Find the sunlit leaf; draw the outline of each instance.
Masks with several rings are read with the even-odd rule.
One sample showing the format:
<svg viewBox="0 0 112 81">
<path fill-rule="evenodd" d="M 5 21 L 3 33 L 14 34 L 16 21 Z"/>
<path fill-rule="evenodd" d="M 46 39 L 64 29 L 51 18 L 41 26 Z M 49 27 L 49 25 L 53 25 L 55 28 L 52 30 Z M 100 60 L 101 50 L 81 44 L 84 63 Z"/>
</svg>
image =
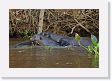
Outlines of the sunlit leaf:
<svg viewBox="0 0 112 81">
<path fill-rule="evenodd" d="M 81 38 L 79 35 L 79 34 L 76 33 L 75 36 L 76 41 L 78 41 L 79 42 Z"/>
<path fill-rule="evenodd" d="M 93 45 L 97 45 L 98 40 L 97 40 L 96 36 L 92 35 L 91 36 L 91 40 Z"/>
</svg>

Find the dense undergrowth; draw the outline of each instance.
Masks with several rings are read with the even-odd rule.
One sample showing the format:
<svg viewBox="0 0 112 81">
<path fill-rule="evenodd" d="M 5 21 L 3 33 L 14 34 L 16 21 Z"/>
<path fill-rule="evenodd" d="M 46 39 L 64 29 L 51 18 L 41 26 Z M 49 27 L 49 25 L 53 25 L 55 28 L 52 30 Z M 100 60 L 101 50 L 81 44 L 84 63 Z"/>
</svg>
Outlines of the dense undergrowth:
<svg viewBox="0 0 112 81">
<path fill-rule="evenodd" d="M 65 35 L 70 36 L 75 36 L 75 33 L 77 33 L 81 36 L 90 36 L 92 34 L 98 37 L 99 35 L 99 10 L 97 9 L 45 9 L 43 23 L 43 27 L 42 31 L 46 31 L 53 32 L 53 33 Z M 9 12 L 9 34 L 10 38 L 29 38 L 33 35 L 37 33 L 38 33 L 39 25 L 39 19 L 40 9 L 10 9 Z"/>
</svg>

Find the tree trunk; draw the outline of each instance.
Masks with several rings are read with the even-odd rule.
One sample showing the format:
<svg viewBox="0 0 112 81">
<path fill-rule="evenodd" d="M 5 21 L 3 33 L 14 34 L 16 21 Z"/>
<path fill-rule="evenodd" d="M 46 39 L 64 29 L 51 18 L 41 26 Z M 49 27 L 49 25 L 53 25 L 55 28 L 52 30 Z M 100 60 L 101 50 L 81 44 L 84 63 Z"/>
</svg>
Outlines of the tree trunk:
<svg viewBox="0 0 112 81">
<path fill-rule="evenodd" d="M 39 26 L 38 34 L 42 32 L 43 22 L 45 9 L 41 9 L 40 12 L 39 19 L 39 23 L 38 28 Z"/>
</svg>

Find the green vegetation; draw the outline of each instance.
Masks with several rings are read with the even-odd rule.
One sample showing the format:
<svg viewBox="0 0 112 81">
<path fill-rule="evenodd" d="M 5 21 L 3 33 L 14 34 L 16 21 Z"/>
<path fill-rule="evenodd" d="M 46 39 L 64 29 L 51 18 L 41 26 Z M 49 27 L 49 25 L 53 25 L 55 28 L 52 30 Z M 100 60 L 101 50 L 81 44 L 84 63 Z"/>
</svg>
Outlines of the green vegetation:
<svg viewBox="0 0 112 81">
<path fill-rule="evenodd" d="M 50 53 L 52 51 L 52 47 L 50 46 L 44 46 L 44 47 L 47 51 L 48 49 Z"/>
<path fill-rule="evenodd" d="M 98 67 L 99 65 L 99 43 L 97 39 L 94 35 L 91 35 L 91 39 L 92 43 L 91 45 L 86 47 L 82 45 L 81 45 L 80 41 L 80 37 L 76 32 L 75 38 L 78 42 L 80 46 L 87 50 L 88 51 L 90 55 L 88 56 L 92 56 L 92 67 Z"/>
<path fill-rule="evenodd" d="M 31 38 L 31 35 L 32 37 L 35 33 L 36 35 L 36 33 L 30 30 L 23 30 L 13 31 L 11 28 L 9 32 L 10 37 L 21 38 Z"/>
</svg>

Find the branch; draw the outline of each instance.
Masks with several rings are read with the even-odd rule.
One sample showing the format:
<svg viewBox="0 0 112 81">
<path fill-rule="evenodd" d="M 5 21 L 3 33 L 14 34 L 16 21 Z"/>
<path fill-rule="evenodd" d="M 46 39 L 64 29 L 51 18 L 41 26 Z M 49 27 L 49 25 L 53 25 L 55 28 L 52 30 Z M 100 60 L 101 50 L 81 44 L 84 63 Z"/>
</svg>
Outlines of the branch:
<svg viewBox="0 0 112 81">
<path fill-rule="evenodd" d="M 96 22 L 95 24 L 95 19 L 94 19 L 90 16 L 84 13 L 84 10 L 82 10 L 82 14 L 85 16 L 90 18 L 90 20 L 91 18 L 94 23 L 93 24 L 97 26 L 94 26 L 98 28 L 98 24 Z M 97 20 L 96 19 L 96 21 L 97 21 Z"/>
<path fill-rule="evenodd" d="M 52 12 L 47 9 L 47 10 L 57 21 L 57 18 Z"/>
<path fill-rule="evenodd" d="M 75 17 L 74 19 L 79 25 L 80 26 L 84 29 L 89 33 L 91 34 L 91 32 L 79 22 L 78 21 Z"/>
<path fill-rule="evenodd" d="M 74 30 L 78 25 L 79 27 L 79 24 L 77 24 L 77 25 L 73 27 L 70 34 L 72 34 Z M 85 21 L 81 22 L 81 24 L 85 23 L 83 22 Z"/>
<path fill-rule="evenodd" d="M 43 22 L 44 15 L 45 9 L 41 9 L 40 12 L 39 19 L 39 23 L 38 27 L 39 27 L 38 33 L 41 33 L 42 32 Z"/>
</svg>

